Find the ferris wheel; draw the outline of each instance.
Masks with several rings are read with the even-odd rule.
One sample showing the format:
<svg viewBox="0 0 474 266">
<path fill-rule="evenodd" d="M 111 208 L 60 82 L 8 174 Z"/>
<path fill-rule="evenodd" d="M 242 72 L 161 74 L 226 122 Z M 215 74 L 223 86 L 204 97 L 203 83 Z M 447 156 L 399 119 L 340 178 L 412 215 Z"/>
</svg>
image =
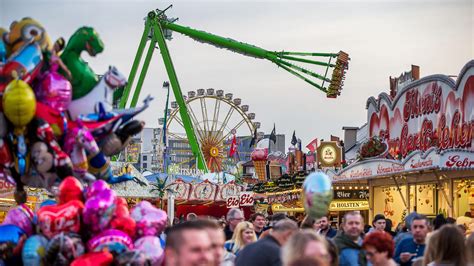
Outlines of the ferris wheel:
<svg viewBox="0 0 474 266">
<path fill-rule="evenodd" d="M 212 172 L 218 172 L 224 170 L 223 165 L 228 157 L 228 151 L 234 135 L 246 138 L 252 138 L 254 131 L 260 127 L 260 122 L 255 122 L 255 113 L 249 112 L 249 105 L 243 105 L 241 98 L 233 98 L 233 93 L 226 93 L 222 90 L 216 90 L 210 88 L 206 90 L 200 88 L 196 91 L 189 91 L 187 96 L 183 95 L 197 138 L 208 168 Z M 170 145 L 174 152 L 171 156 L 172 163 L 180 164 L 194 162 L 195 161 L 189 148 L 189 142 L 186 136 L 184 124 L 179 114 L 179 107 L 177 102 L 171 102 L 171 109 L 168 109 L 168 118 L 166 124 L 166 131 L 168 143 L 172 142 L 179 148 L 174 148 Z M 165 124 L 164 118 L 159 118 L 159 125 Z M 180 160 L 175 159 L 177 155 L 181 156 Z"/>
</svg>

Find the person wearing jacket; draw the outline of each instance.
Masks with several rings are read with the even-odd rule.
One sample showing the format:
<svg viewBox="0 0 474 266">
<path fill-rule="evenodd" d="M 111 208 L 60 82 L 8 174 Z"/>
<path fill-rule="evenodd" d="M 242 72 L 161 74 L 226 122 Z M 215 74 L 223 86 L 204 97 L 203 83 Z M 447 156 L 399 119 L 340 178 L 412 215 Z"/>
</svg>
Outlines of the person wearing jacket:
<svg viewBox="0 0 474 266">
<path fill-rule="evenodd" d="M 363 219 L 360 213 L 353 211 L 354 212 L 349 212 L 344 215 L 344 221 L 342 225 L 343 232 L 337 235 L 334 239 L 334 241 L 339 251 L 339 266 L 363 266 L 367 265 L 366 257 L 364 252 L 362 248 L 362 241 L 361 234 L 363 230 Z"/>
</svg>

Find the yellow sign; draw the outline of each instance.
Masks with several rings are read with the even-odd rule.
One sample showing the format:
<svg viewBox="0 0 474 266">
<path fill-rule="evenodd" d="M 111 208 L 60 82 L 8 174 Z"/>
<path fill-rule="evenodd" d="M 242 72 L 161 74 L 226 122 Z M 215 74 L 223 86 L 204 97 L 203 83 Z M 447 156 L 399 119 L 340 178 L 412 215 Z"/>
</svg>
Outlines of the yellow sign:
<svg viewBox="0 0 474 266">
<path fill-rule="evenodd" d="M 281 204 L 272 204 L 272 211 L 275 212 L 305 212 L 304 208 L 290 208 L 285 206 Z"/>
<path fill-rule="evenodd" d="M 323 167 L 333 167 L 340 164 L 341 160 L 341 149 L 337 144 L 337 142 L 329 141 L 327 142 L 321 142 L 321 144 L 317 149 L 317 155 L 318 161 L 321 165 Z"/>
<path fill-rule="evenodd" d="M 332 211 L 343 211 L 362 210 L 367 210 L 369 209 L 369 205 L 368 201 L 333 201 L 330 203 L 329 210 Z"/>
</svg>

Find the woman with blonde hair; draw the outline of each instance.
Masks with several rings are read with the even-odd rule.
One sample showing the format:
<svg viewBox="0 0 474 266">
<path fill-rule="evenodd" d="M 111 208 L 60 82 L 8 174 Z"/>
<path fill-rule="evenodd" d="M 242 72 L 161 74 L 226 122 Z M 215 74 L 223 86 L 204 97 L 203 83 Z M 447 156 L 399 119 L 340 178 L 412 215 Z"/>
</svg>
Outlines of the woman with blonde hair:
<svg viewBox="0 0 474 266">
<path fill-rule="evenodd" d="M 225 242 L 224 246 L 227 251 L 237 255 L 239 251 L 243 249 L 247 245 L 257 241 L 256 233 L 255 233 L 253 224 L 244 220 L 243 222 L 238 223 L 235 229 L 231 240 Z"/>
<path fill-rule="evenodd" d="M 427 244 L 424 254 L 423 265 L 432 266 L 438 266 L 442 265 L 445 266 L 449 265 L 462 266 L 466 266 L 466 256 L 465 239 L 459 228 L 455 225 L 446 224 L 432 234 Z"/>
<path fill-rule="evenodd" d="M 329 248 L 328 243 L 325 238 L 317 234 L 311 230 L 302 230 L 302 231 L 295 233 L 287 242 L 283 247 L 281 255 L 282 262 L 284 266 L 297 265 L 296 263 L 299 259 L 304 258 L 316 258 L 320 259 L 320 265 L 328 266 L 331 265 L 331 256 L 328 250 Z"/>
</svg>

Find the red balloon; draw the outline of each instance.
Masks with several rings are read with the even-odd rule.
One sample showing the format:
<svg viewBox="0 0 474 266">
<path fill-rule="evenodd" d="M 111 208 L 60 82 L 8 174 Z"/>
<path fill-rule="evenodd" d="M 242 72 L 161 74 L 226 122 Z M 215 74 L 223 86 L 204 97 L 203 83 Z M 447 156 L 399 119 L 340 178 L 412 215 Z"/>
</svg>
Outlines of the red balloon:
<svg viewBox="0 0 474 266">
<path fill-rule="evenodd" d="M 111 228 L 123 231 L 125 233 L 131 237 L 132 238 L 134 237 L 136 228 L 136 222 L 130 217 L 116 217 L 118 218 L 114 218 L 111 222 Z"/>
<path fill-rule="evenodd" d="M 130 213 L 128 207 L 128 205 L 125 199 L 121 197 L 117 197 L 115 200 L 116 207 L 114 215 L 116 216 L 114 217 L 129 217 Z"/>
<path fill-rule="evenodd" d="M 59 203 L 62 204 L 66 203 L 72 200 L 76 200 L 83 201 L 83 187 L 79 180 L 74 177 L 70 176 L 64 179 L 61 183 L 59 187 Z"/>
<path fill-rule="evenodd" d="M 81 214 L 85 204 L 78 200 L 72 200 L 62 205 L 53 205 L 41 207 L 37 214 L 39 227 L 44 235 L 49 239 L 61 232 L 73 232 L 78 233 L 80 229 Z"/>
<path fill-rule="evenodd" d="M 71 266 L 104 266 L 111 265 L 113 261 L 113 255 L 107 251 L 102 251 L 100 252 L 94 252 L 85 254 L 79 257 L 72 262 Z"/>
</svg>

